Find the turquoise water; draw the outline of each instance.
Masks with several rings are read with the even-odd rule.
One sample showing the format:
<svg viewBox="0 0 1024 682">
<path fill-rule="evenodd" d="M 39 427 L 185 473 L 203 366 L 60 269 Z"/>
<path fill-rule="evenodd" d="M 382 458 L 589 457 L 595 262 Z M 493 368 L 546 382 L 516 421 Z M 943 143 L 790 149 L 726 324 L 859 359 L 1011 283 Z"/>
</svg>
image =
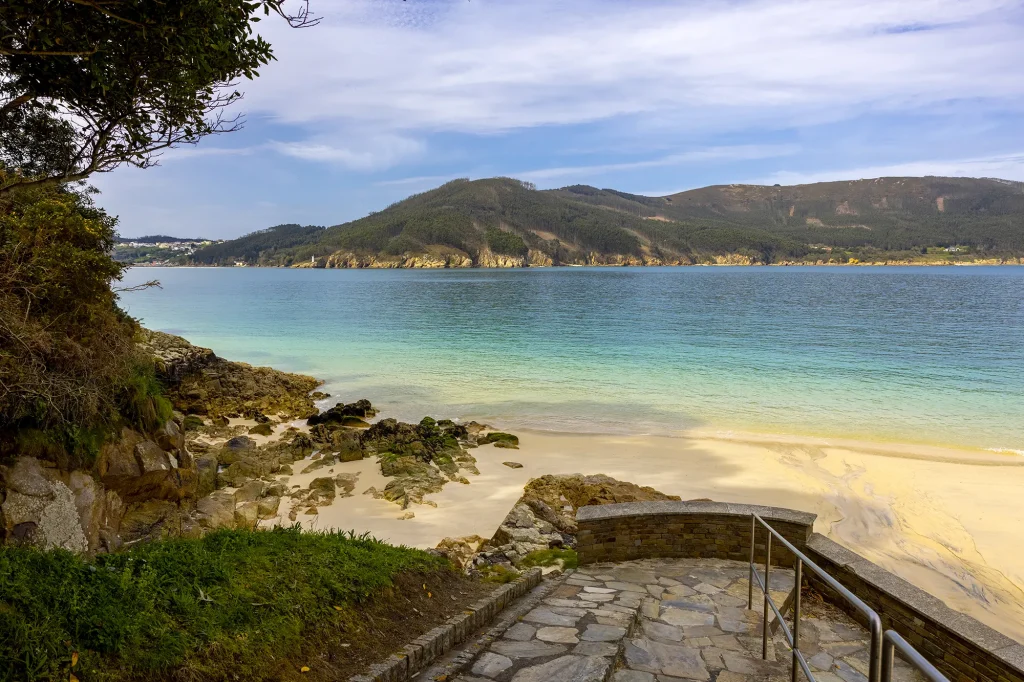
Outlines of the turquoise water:
<svg viewBox="0 0 1024 682">
<path fill-rule="evenodd" d="M 367 397 L 391 415 L 414 420 L 424 415 L 484 419 L 506 426 L 607 433 L 678 433 L 699 427 L 943 443 L 1024 451 L 1024 267 L 916 268 L 715 268 L 560 268 L 517 270 L 350 270 L 133 268 L 125 284 L 159 278 L 163 288 L 123 294 L 123 305 L 149 327 L 179 334 L 228 358 L 316 375 L 339 400 Z"/>
</svg>

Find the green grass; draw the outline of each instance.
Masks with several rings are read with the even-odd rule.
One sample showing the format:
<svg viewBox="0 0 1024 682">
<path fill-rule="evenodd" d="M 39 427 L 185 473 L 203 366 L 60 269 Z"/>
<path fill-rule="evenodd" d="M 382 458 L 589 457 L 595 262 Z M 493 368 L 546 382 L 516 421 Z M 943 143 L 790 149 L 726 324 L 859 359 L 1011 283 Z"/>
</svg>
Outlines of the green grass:
<svg viewBox="0 0 1024 682">
<path fill-rule="evenodd" d="M 576 551 L 571 549 L 549 549 L 533 551 L 526 555 L 519 563 L 519 567 L 534 567 L 539 566 L 543 567 L 560 565 L 565 569 L 575 569 L 578 565 L 578 559 Z"/>
<path fill-rule="evenodd" d="M 203 679 L 272 679 L 282 658 L 300 655 L 305 638 L 327 639 L 353 621 L 355 606 L 390 588 L 398 573 L 434 573 L 451 569 L 446 560 L 422 552 L 340 532 L 303 532 L 296 527 L 267 531 L 221 530 L 199 539 L 176 539 L 140 545 L 123 552 L 87 560 L 63 551 L 45 552 L 28 548 L 0 547 L 0 680 L 69 679 L 73 652 L 80 658 L 73 672 L 82 680 L 154 679 L 172 675 Z"/>
<path fill-rule="evenodd" d="M 520 575 L 518 571 L 501 564 L 492 564 L 481 567 L 480 571 L 483 581 L 488 583 L 505 584 L 512 582 Z"/>
</svg>

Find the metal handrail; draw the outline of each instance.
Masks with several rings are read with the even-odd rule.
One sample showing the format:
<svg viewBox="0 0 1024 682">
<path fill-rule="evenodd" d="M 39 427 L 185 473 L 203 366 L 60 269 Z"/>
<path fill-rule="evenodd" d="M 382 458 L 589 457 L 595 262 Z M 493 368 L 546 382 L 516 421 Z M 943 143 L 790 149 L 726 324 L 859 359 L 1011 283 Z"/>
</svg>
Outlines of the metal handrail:
<svg viewBox="0 0 1024 682">
<path fill-rule="evenodd" d="M 805 658 L 799 648 L 802 572 L 804 564 L 829 586 L 866 617 L 870 625 L 871 635 L 869 682 L 880 682 L 882 635 L 881 619 L 875 611 L 808 558 L 755 513 L 751 513 L 750 582 L 748 592 L 748 611 L 753 607 L 753 587 L 755 580 L 764 594 L 762 658 L 767 660 L 767 645 L 769 628 L 768 617 L 769 606 L 775 615 L 792 651 L 791 681 L 796 682 L 798 665 L 810 682 L 816 681 Z M 770 595 L 770 565 L 773 536 L 795 556 L 795 577 L 794 622 L 792 632 L 787 625 L 783 616 Z M 758 522 L 767 530 L 764 577 L 762 581 L 755 567 L 756 532 Z"/>
<path fill-rule="evenodd" d="M 943 674 L 897 633 L 892 630 L 887 630 L 884 634 L 882 651 L 881 682 L 891 682 L 894 659 L 894 649 L 898 649 L 904 658 L 928 678 L 932 682 L 950 682 L 947 677 Z"/>
</svg>

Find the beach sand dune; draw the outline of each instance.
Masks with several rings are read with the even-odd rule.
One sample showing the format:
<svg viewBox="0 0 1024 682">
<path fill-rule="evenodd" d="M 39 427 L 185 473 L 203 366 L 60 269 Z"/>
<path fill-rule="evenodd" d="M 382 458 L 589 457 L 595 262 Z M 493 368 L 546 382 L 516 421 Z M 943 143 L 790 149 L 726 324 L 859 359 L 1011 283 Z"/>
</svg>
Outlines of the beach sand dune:
<svg viewBox="0 0 1024 682">
<path fill-rule="evenodd" d="M 333 473 L 362 472 L 354 496 L 320 509 L 317 516 L 298 516 L 306 527 L 354 529 L 392 542 L 431 548 L 444 537 L 477 534 L 489 538 L 521 493 L 526 481 L 542 474 L 601 473 L 690 499 L 699 498 L 790 507 L 818 514 L 815 529 L 942 599 L 948 605 L 1024 642 L 1024 503 L 1024 457 L 927 446 L 714 432 L 690 432 L 684 437 L 589 435 L 517 431 L 522 443 L 519 451 L 485 446 L 474 450 L 480 472 L 469 485 L 451 484 L 429 498 L 438 506 L 413 505 L 414 519 L 399 520 L 403 512 L 395 505 L 360 493 L 371 486 L 382 487 L 386 482 L 373 462 L 366 460 L 336 465 Z M 303 475 L 298 464 L 289 484 L 305 485 L 325 470 Z M 524 467 L 512 470 L 501 463 L 512 459 Z"/>
</svg>

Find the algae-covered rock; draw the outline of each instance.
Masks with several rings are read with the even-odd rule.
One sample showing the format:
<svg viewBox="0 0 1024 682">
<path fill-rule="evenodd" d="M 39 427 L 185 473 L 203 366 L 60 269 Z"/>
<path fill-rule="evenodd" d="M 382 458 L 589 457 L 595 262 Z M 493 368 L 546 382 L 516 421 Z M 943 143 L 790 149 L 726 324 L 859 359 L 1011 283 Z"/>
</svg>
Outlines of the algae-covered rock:
<svg viewBox="0 0 1024 682">
<path fill-rule="evenodd" d="M 377 410 L 373 408 L 370 402 L 364 398 L 348 404 L 339 403 L 322 413 L 312 415 L 306 420 L 309 427 L 324 424 L 334 424 L 344 426 L 370 426 L 364 419 L 371 418 L 377 414 Z"/>
<path fill-rule="evenodd" d="M 489 444 L 493 443 L 495 447 L 518 449 L 519 441 L 518 437 L 512 434 L 501 432 L 490 432 L 483 436 L 478 438 L 477 442 L 481 445 Z"/>
<path fill-rule="evenodd" d="M 264 422 L 265 423 L 260 423 L 248 429 L 249 434 L 265 436 L 271 436 L 275 432 L 272 424 Z"/>
</svg>

